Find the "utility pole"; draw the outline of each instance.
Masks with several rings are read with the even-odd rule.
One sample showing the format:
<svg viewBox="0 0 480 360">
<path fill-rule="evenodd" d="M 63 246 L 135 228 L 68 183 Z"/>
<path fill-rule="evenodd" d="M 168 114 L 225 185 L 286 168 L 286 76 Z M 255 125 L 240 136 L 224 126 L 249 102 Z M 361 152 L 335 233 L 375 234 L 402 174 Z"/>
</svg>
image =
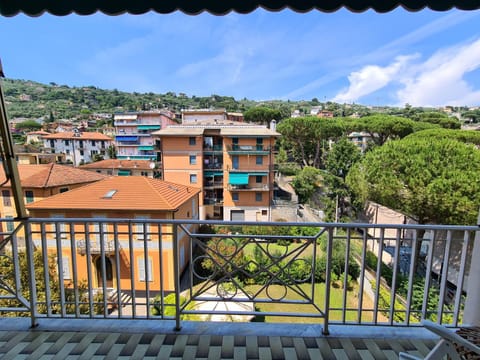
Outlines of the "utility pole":
<svg viewBox="0 0 480 360">
<path fill-rule="evenodd" d="M 18 220 L 25 219 L 28 217 L 25 207 L 23 192 L 21 186 L 18 170 L 13 147 L 13 140 L 10 131 L 6 110 L 2 86 L 1 85 L 1 80 L 4 76 L 2 65 L 0 60 L 0 120 L 1 154 L 6 177 L 6 179 L 10 181 L 10 185 L 12 190 Z"/>
</svg>

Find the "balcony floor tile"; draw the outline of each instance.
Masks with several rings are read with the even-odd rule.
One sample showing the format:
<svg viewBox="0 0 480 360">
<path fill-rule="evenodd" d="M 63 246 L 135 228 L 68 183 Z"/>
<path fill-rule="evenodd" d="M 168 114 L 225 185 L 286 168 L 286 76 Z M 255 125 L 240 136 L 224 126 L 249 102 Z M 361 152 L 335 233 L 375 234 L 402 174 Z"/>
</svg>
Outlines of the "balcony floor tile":
<svg viewBox="0 0 480 360">
<path fill-rule="evenodd" d="M 236 359 L 300 359 L 305 360 L 312 359 L 397 359 L 399 350 L 423 356 L 435 345 L 437 338 L 422 328 L 401 328 L 374 326 L 350 326 L 330 325 L 330 336 L 320 334 L 318 325 L 306 325 L 298 326 L 249 323 L 202 323 L 186 322 L 180 331 L 174 332 L 172 321 L 129 321 L 127 326 L 123 320 L 110 321 L 106 320 L 60 320 L 40 319 L 38 327 L 30 329 L 28 319 L 2 318 L 0 322 L 0 358 L 5 359 L 27 358 L 32 360 L 52 358 L 59 359 Z M 69 323 L 70 332 L 66 330 Z"/>
</svg>

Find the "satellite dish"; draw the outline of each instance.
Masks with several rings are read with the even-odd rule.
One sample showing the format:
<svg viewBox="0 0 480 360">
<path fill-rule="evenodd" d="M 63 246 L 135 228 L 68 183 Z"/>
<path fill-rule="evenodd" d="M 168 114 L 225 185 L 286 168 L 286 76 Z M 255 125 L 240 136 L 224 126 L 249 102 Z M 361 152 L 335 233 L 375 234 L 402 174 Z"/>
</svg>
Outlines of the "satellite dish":
<svg viewBox="0 0 480 360">
<path fill-rule="evenodd" d="M 154 162 L 150 162 L 149 164 L 149 168 L 152 169 L 154 169 L 156 166 Z"/>
</svg>

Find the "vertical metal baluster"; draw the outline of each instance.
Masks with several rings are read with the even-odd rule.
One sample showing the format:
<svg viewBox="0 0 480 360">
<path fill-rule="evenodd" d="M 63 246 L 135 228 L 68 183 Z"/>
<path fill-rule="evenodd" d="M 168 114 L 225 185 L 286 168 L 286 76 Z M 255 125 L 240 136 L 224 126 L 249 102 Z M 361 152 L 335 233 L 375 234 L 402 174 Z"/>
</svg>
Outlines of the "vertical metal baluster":
<svg viewBox="0 0 480 360">
<path fill-rule="evenodd" d="M 56 231 L 55 231 L 57 250 L 57 265 L 59 282 L 60 298 L 60 308 L 62 317 L 66 317 L 65 300 L 65 292 L 63 272 L 63 251 L 61 235 L 61 228 L 60 230 L 61 225 L 59 221 L 56 221 L 55 224 Z"/>
<path fill-rule="evenodd" d="M 345 256 L 344 279 L 344 283 L 342 301 L 342 322 L 345 323 L 346 321 L 347 297 L 348 283 L 349 264 L 350 254 L 350 247 L 351 229 L 347 227 L 346 239 Z"/>
<path fill-rule="evenodd" d="M 70 248 L 72 263 L 72 271 L 73 283 L 74 299 L 75 315 L 77 318 L 81 316 L 80 307 L 80 300 L 79 287 L 77 271 L 77 258 L 74 227 L 74 223 L 70 223 L 70 229 L 69 233 L 70 237 Z"/>
<path fill-rule="evenodd" d="M 179 256 L 178 251 L 178 225 L 173 222 L 173 235 L 172 239 L 173 243 L 173 256 L 174 270 L 175 298 L 176 296 L 175 302 L 176 314 L 175 319 L 176 323 L 175 327 L 175 331 L 181 330 L 180 317 L 181 316 L 180 311 L 180 277 L 179 279 L 180 274 L 178 256 Z"/>
<path fill-rule="evenodd" d="M 461 301 L 463 289 L 465 278 L 466 266 L 467 262 L 468 246 L 470 238 L 470 234 L 468 231 L 464 231 L 464 238 L 462 247 L 460 268 L 459 271 L 458 278 L 456 286 L 457 286 L 455 296 L 454 313 L 453 322 L 452 326 L 456 327 L 458 326 Z"/>
<path fill-rule="evenodd" d="M 328 325 L 329 321 L 330 301 L 330 297 L 331 275 L 332 267 L 331 260 L 332 260 L 334 228 L 335 230 L 336 228 L 335 224 L 333 229 L 330 227 L 328 230 L 327 253 L 326 269 L 325 284 L 325 312 L 324 327 L 323 334 L 328 336 L 329 332 Z"/>
<path fill-rule="evenodd" d="M 37 303 L 36 280 L 34 259 L 34 255 L 33 240 L 31 223 L 27 220 L 23 222 L 25 230 L 26 252 L 28 270 L 29 284 L 30 304 L 30 308 L 31 328 L 38 326 L 37 319 Z M 17 248 L 17 244 L 12 244 L 12 248 L 13 250 Z M 19 281 L 16 284 L 17 291 L 18 291 L 20 283 Z M 19 280 L 18 278 L 19 277 L 15 276 L 16 280 Z M 14 253 L 14 258 L 18 258 Z"/>
<path fill-rule="evenodd" d="M 391 288 L 390 297 L 390 307 L 389 311 L 390 323 L 392 325 L 394 321 L 395 310 L 396 290 L 397 286 L 396 285 L 399 265 L 400 257 L 400 246 L 401 230 L 397 228 L 396 235 L 395 246 L 393 271 Z"/>
<path fill-rule="evenodd" d="M 415 250 L 417 246 L 418 238 L 418 230 L 414 230 L 413 239 L 411 246 L 411 254 L 409 271 L 408 290 L 407 294 L 406 317 L 406 322 L 407 326 L 410 325 L 410 316 L 411 308 L 413 293 L 413 287 L 415 279 L 415 273 L 416 269 L 415 267 L 417 259 L 417 255 Z"/>
<path fill-rule="evenodd" d="M 440 301 L 438 308 L 437 317 L 439 322 L 442 323 L 444 309 L 445 303 L 446 285 L 448 281 L 448 270 L 450 255 L 451 246 L 452 238 L 452 231 L 448 229 L 447 234 L 444 253 L 443 263 L 440 276 L 441 276 L 440 287 L 439 301 Z"/>
<path fill-rule="evenodd" d="M 360 279 L 358 299 L 358 306 L 357 321 L 359 324 L 362 323 L 363 303 L 363 296 L 365 284 L 366 262 L 367 247 L 368 243 L 367 237 L 368 233 L 368 227 L 363 229 L 362 241 L 363 245 L 362 250 L 362 256 L 360 274 Z M 375 241 L 375 239 L 372 240 Z"/>
<path fill-rule="evenodd" d="M 130 283 L 132 291 L 132 317 L 136 319 L 136 299 L 135 276 L 135 267 L 134 246 L 133 237 L 132 222 L 130 219 L 127 224 L 128 226 L 128 239 L 129 243 L 130 271 Z"/>
<path fill-rule="evenodd" d="M 427 262 L 425 278 L 424 297 L 422 304 L 422 319 L 428 319 L 427 314 L 427 306 L 429 297 L 429 293 L 431 282 L 431 276 L 433 260 L 434 247 L 435 243 L 436 235 L 436 230 L 433 230 L 432 233 L 433 236 L 430 242 L 429 247 Z"/>
<path fill-rule="evenodd" d="M 385 228 L 380 228 L 380 236 L 378 246 L 377 260 L 376 279 L 375 289 L 374 310 L 374 324 L 377 325 L 378 323 L 379 299 L 381 295 L 380 293 L 381 285 L 381 272 L 383 261 L 383 255 Z"/>
</svg>

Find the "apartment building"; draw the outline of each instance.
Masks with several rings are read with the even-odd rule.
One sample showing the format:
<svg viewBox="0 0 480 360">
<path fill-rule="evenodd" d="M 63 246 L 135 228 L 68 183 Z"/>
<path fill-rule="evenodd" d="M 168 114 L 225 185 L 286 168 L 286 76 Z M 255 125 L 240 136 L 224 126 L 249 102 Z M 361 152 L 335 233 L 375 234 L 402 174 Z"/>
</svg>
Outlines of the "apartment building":
<svg viewBox="0 0 480 360">
<path fill-rule="evenodd" d="M 174 113 L 166 110 L 160 111 L 153 111 L 118 113 L 114 115 L 114 124 L 116 133 L 115 138 L 116 154 L 118 159 L 132 159 L 140 160 L 157 161 L 159 146 L 152 137 L 151 133 L 164 128 L 169 125 L 177 124 Z"/>
<path fill-rule="evenodd" d="M 154 219 L 198 219 L 198 199 L 199 189 L 191 187 L 140 176 L 113 176 L 71 191 L 28 204 L 27 209 L 33 217 L 50 218 L 57 222 L 48 225 L 46 230 L 53 238 L 59 230 L 62 241 L 61 259 L 63 280 L 70 285 L 74 279 L 73 273 L 78 274 L 76 281 L 90 281 L 93 288 L 114 288 L 118 285 L 120 289 L 157 291 L 161 289 L 174 290 L 173 226 L 150 222 Z M 188 262 L 190 249 L 187 235 L 183 230 L 178 229 L 179 239 L 178 245 L 180 270 L 184 269 Z M 71 223 L 60 220 L 70 218 L 93 218 L 91 223 Z M 51 247 L 47 241 L 48 251 L 60 257 L 53 240 Z M 39 242 L 38 229 L 33 229 L 33 242 Z M 82 256 L 76 256 L 73 251 Z"/>
<path fill-rule="evenodd" d="M 273 129 L 258 125 L 218 120 L 171 126 L 152 134 L 160 140 L 161 150 L 163 180 L 197 187 L 202 190 L 200 197 L 200 219 L 218 219 L 240 221 L 271 221 L 271 207 L 273 196 L 274 168 L 274 147 L 276 138 L 281 135 Z"/>
<path fill-rule="evenodd" d="M 107 159 L 83 165 L 80 168 L 84 170 L 93 171 L 104 175 L 127 176 L 144 176 L 154 178 L 161 178 L 161 169 L 158 167 L 159 163 L 146 160 L 133 160 L 111 159 Z"/>
<path fill-rule="evenodd" d="M 95 132 L 81 132 L 75 129 L 71 132 L 61 132 L 42 136 L 44 147 L 46 153 L 60 153 L 65 154 L 65 161 L 76 166 L 90 162 L 95 161 L 98 155 L 104 158 L 109 158 L 107 149 L 113 144 L 112 138 L 101 133 Z"/>
<path fill-rule="evenodd" d="M 226 109 L 187 109 L 187 110 L 181 110 L 182 124 L 186 125 L 189 124 L 194 124 L 203 122 L 228 121 L 243 122 L 244 118 L 242 113 L 232 112 L 227 112 Z"/>
</svg>

